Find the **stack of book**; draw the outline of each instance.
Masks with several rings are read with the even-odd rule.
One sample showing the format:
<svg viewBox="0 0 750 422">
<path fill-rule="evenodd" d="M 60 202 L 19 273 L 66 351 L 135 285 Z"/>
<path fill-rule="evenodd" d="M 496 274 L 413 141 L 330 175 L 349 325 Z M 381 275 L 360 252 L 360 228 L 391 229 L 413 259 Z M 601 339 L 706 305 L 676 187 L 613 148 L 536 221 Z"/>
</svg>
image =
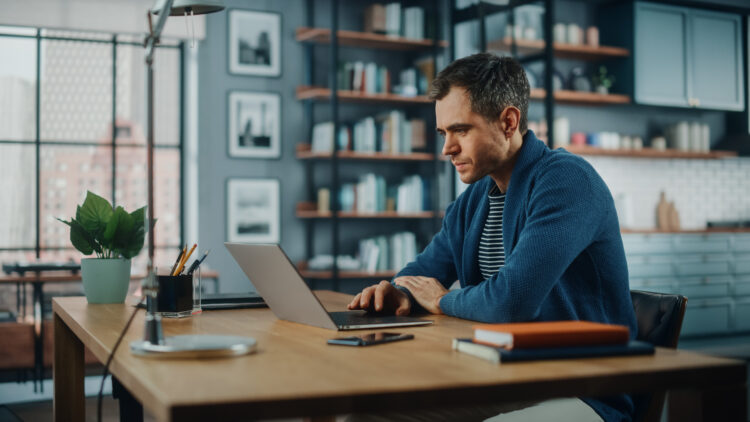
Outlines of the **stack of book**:
<svg viewBox="0 0 750 422">
<path fill-rule="evenodd" d="M 381 152 L 389 154 L 408 154 L 416 150 L 424 150 L 427 144 L 426 135 L 426 122 L 422 119 L 408 119 L 404 113 L 400 111 L 394 110 L 374 117 L 367 117 L 356 122 L 351 126 L 343 124 L 339 127 L 337 141 L 339 150 L 362 152 Z M 313 152 L 329 152 L 333 151 L 334 126 L 332 121 L 316 123 L 313 128 L 311 147 Z"/>
<path fill-rule="evenodd" d="M 394 270 L 392 271 L 397 271 L 416 258 L 417 252 L 417 246 L 415 233 L 410 232 L 399 232 L 388 237 L 384 236 L 380 236 L 364 239 L 359 242 L 359 258 L 362 270 L 370 272 Z"/>
<path fill-rule="evenodd" d="M 458 351 L 476 356 L 495 363 L 515 361 L 550 359 L 562 359 L 588 357 L 647 354 L 652 354 L 654 350 L 653 346 L 647 343 L 636 341 L 629 341 L 629 329 L 625 326 L 584 321 L 553 321 L 547 322 L 512 323 L 502 324 L 483 324 L 475 326 L 474 338 L 459 338 L 453 340 L 453 349 Z"/>
<path fill-rule="evenodd" d="M 359 176 L 359 182 L 342 184 L 339 193 L 340 210 L 346 212 L 373 213 L 388 211 L 394 211 L 398 213 L 413 213 L 425 211 L 430 209 L 429 194 L 429 185 L 427 180 L 418 175 L 407 176 L 399 185 L 386 186 L 385 177 L 370 173 Z"/>
</svg>

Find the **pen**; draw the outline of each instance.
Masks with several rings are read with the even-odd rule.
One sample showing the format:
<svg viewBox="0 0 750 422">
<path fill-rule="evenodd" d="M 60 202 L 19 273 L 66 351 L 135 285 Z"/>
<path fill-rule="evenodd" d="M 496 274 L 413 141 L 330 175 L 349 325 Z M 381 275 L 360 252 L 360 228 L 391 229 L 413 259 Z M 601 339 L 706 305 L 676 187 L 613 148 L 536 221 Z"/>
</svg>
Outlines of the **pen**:
<svg viewBox="0 0 750 422">
<path fill-rule="evenodd" d="M 190 275 L 194 270 L 198 268 L 198 267 L 205 259 L 208 255 L 210 251 L 210 249 L 206 251 L 200 259 L 196 259 L 186 272 Z"/>
<path fill-rule="evenodd" d="M 183 258 L 178 266 L 178 267 L 172 275 L 175 276 L 180 275 L 183 269 L 185 264 L 197 246 L 197 244 L 194 244 L 190 250 Z"/>
<path fill-rule="evenodd" d="M 187 248 L 186 244 L 182 249 L 171 269 L 169 275 L 173 275 L 177 267 L 181 261 L 184 254 L 185 254 Z"/>
</svg>

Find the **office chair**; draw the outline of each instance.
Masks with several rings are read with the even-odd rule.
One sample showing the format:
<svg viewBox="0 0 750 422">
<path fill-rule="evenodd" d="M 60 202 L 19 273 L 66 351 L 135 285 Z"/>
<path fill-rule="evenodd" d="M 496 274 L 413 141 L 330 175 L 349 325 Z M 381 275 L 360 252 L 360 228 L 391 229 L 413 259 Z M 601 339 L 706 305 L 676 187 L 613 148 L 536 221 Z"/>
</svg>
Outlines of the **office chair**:
<svg viewBox="0 0 750 422">
<path fill-rule="evenodd" d="M 635 290 L 631 290 L 631 297 L 636 315 L 638 331 L 637 340 L 648 342 L 655 346 L 676 349 L 687 304 L 687 298 L 681 295 L 667 294 Z M 666 393 L 662 391 L 649 394 L 632 395 L 635 407 L 635 415 L 634 420 L 638 422 L 660 421 Z"/>
</svg>

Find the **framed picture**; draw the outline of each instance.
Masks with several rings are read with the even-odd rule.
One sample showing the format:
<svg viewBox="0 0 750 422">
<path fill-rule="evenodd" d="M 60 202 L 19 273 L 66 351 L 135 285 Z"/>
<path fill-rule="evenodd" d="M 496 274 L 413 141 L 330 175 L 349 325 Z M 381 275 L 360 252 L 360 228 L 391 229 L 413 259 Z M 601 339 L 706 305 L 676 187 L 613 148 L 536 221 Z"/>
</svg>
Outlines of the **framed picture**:
<svg viewBox="0 0 750 422">
<path fill-rule="evenodd" d="M 264 76 L 279 76 L 281 72 L 281 14 L 265 12 L 242 10 L 230 10 L 229 15 L 229 71 L 233 74 Z"/>
<path fill-rule="evenodd" d="M 231 92 L 229 96 L 229 130 L 228 149 L 230 157 L 253 158 L 280 158 L 280 95 L 272 93 Z"/>
<path fill-rule="evenodd" d="M 279 181 L 275 179 L 237 179 L 228 179 L 227 188 L 227 224 L 228 228 L 227 239 L 231 242 L 264 243 L 278 243 L 280 239 L 280 224 L 279 209 L 280 205 Z"/>
</svg>

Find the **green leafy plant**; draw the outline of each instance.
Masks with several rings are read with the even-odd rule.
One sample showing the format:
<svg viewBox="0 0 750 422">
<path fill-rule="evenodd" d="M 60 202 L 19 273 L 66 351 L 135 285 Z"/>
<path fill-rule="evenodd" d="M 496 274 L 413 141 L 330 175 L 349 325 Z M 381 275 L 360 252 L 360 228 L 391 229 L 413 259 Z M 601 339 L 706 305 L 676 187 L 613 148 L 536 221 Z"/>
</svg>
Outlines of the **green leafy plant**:
<svg viewBox="0 0 750 422">
<path fill-rule="evenodd" d="M 606 89 L 610 89 L 614 83 L 615 79 L 614 75 L 608 74 L 606 66 L 600 66 L 598 74 L 593 75 L 592 80 L 596 86 L 602 86 L 606 88 Z"/>
<path fill-rule="evenodd" d="M 129 259 L 137 255 L 144 245 L 146 230 L 144 218 L 146 207 L 140 208 L 128 214 L 123 207 L 119 206 L 115 208 L 105 199 L 93 193 L 88 190 L 85 202 L 77 207 L 75 218 L 68 221 L 57 219 L 70 227 L 70 240 L 74 247 L 85 255 L 96 253 L 97 258 L 119 258 L 119 256 Z"/>
</svg>

